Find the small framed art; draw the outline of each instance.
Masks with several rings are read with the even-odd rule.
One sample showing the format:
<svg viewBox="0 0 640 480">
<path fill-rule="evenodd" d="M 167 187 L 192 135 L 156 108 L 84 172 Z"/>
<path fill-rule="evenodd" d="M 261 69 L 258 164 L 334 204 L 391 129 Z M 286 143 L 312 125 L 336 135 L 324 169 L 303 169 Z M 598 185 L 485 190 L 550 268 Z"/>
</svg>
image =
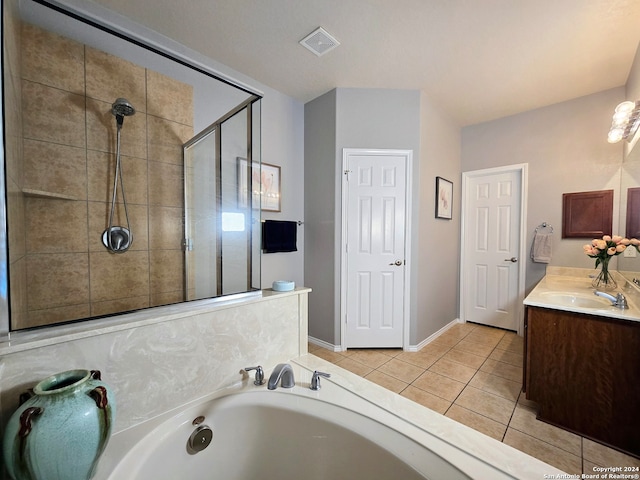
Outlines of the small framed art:
<svg viewBox="0 0 640 480">
<path fill-rule="evenodd" d="M 435 206 L 436 204 L 435 216 L 436 218 L 447 219 L 452 219 L 453 182 L 452 182 L 441 177 L 436 177 L 436 199 Z"/>
</svg>

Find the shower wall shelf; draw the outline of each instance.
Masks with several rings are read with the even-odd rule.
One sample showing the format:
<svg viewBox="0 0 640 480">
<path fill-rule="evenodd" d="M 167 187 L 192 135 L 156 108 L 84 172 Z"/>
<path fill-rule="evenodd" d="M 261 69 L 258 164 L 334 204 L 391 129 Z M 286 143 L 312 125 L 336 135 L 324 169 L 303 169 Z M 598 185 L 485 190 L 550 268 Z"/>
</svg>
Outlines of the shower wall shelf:
<svg viewBox="0 0 640 480">
<path fill-rule="evenodd" d="M 57 199 L 64 200 L 78 200 L 78 198 L 73 196 L 56 193 L 50 192 L 31 189 L 22 189 L 22 192 L 25 196 L 39 198 Z"/>
</svg>

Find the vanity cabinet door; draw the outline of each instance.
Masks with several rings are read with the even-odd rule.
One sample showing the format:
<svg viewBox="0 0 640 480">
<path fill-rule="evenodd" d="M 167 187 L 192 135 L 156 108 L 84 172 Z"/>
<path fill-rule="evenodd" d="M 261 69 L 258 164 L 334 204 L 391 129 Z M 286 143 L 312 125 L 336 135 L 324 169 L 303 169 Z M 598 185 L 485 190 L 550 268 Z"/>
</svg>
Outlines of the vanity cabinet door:
<svg viewBox="0 0 640 480">
<path fill-rule="evenodd" d="M 640 324 L 636 322 L 620 321 L 602 317 L 528 306 L 527 311 L 525 374 L 526 397 L 539 404 L 538 418 L 542 420 L 633 454 L 640 457 Z"/>
</svg>

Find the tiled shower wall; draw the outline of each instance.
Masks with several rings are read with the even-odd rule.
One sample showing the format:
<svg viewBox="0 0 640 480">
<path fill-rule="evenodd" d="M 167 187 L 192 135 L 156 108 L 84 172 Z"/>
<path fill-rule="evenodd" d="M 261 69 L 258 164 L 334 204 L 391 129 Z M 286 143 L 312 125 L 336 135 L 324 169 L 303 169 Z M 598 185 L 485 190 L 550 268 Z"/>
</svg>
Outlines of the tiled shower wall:
<svg viewBox="0 0 640 480">
<path fill-rule="evenodd" d="M 21 57 L 14 67 L 21 77 L 22 131 L 22 163 L 8 163 L 11 196 L 16 196 L 9 204 L 12 328 L 17 329 L 183 301 L 183 185 L 182 144 L 193 136 L 193 91 L 191 86 L 117 57 L 27 24 L 21 24 Z M 119 97 L 125 97 L 136 109 L 136 115 L 125 117 L 121 135 L 121 148 L 124 185 L 133 239 L 132 247 L 125 254 L 112 254 L 102 245 L 101 236 L 108 224 L 115 164 L 116 126 L 110 105 Z M 119 183 L 115 224 L 126 226 Z"/>
</svg>

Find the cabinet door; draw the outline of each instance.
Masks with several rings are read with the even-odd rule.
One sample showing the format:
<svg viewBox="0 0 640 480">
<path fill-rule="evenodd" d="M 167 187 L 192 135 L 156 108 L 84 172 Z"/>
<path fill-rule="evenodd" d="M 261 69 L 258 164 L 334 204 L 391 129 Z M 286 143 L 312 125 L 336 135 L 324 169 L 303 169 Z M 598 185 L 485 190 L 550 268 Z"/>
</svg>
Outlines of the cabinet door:
<svg viewBox="0 0 640 480">
<path fill-rule="evenodd" d="M 640 323 L 619 321 L 602 317 L 538 308 L 529 308 L 527 314 L 527 346 L 526 387 L 527 397 L 540 405 L 537 418 L 640 456 Z"/>
</svg>

